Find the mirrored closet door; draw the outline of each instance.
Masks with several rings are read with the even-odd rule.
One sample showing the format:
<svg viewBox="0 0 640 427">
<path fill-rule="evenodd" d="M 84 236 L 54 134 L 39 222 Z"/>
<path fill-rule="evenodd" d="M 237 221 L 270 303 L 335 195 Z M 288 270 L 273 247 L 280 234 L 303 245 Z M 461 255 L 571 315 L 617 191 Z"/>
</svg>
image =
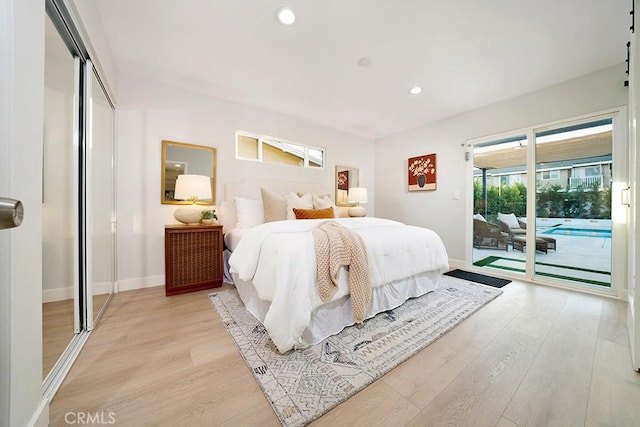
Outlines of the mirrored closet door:
<svg viewBox="0 0 640 427">
<path fill-rule="evenodd" d="M 87 209 L 87 235 L 91 244 L 86 265 L 88 269 L 87 276 L 90 286 L 90 297 L 88 301 L 94 315 L 87 320 L 87 328 L 91 330 L 112 292 L 115 273 L 115 214 L 114 171 L 114 109 L 94 69 L 89 60 L 86 68 L 90 85 L 87 90 L 90 95 L 89 104 L 87 138 L 87 184 L 88 188 Z"/>
<path fill-rule="evenodd" d="M 43 313 L 43 379 L 47 376 L 80 328 L 77 294 L 79 281 L 78 236 L 78 181 L 77 167 L 79 152 L 76 140 L 78 136 L 76 130 L 78 118 L 80 60 L 72 55 L 48 16 L 45 23 L 45 85 L 43 142 L 42 241 L 43 275 L 42 279 Z"/>
<path fill-rule="evenodd" d="M 45 395 L 53 396 L 107 303 L 112 292 L 115 278 L 115 220 L 114 163 L 115 146 L 114 129 L 114 107 L 62 3 L 56 0 L 48 0 L 45 27 L 45 87 L 42 178 L 43 230 L 42 252 L 43 272 L 42 284 L 43 306 L 43 376 Z"/>
</svg>

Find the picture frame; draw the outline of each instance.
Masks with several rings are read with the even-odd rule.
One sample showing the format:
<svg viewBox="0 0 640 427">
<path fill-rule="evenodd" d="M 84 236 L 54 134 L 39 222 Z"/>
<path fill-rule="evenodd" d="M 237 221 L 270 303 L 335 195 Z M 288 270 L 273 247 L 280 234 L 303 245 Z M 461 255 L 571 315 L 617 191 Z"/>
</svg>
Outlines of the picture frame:
<svg viewBox="0 0 640 427">
<path fill-rule="evenodd" d="M 434 191 L 437 187 L 437 172 L 436 153 L 424 155 L 409 158 L 407 163 L 408 181 L 408 191 Z"/>
<path fill-rule="evenodd" d="M 336 173 L 335 178 L 335 202 L 337 206 L 353 206 L 356 204 L 348 201 L 348 194 L 349 188 L 358 186 L 359 178 L 359 169 L 354 167 L 344 166 L 337 165 L 335 169 Z"/>
</svg>

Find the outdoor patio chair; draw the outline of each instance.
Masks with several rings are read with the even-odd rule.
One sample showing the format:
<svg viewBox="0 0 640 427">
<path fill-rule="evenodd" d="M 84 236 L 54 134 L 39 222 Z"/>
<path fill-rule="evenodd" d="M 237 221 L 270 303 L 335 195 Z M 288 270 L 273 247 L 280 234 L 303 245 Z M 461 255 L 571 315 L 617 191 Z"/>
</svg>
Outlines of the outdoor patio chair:
<svg viewBox="0 0 640 427">
<path fill-rule="evenodd" d="M 526 246 L 526 237 L 523 235 L 514 235 L 512 243 L 514 249 L 523 252 Z M 548 241 L 540 237 L 536 237 L 535 242 L 536 246 L 536 250 L 542 252 L 546 254 L 548 253 L 549 245 Z"/>
<path fill-rule="evenodd" d="M 499 249 L 504 248 L 505 251 L 508 251 L 509 235 L 501 231 L 500 227 L 498 225 L 489 223 L 482 219 L 473 219 L 473 248 L 494 248 Z"/>
<path fill-rule="evenodd" d="M 507 214 L 498 213 L 497 218 L 499 224 L 502 231 L 508 234 L 510 243 L 513 243 L 513 238 L 516 236 L 526 236 L 526 224 L 518 219 L 513 213 Z"/>
</svg>

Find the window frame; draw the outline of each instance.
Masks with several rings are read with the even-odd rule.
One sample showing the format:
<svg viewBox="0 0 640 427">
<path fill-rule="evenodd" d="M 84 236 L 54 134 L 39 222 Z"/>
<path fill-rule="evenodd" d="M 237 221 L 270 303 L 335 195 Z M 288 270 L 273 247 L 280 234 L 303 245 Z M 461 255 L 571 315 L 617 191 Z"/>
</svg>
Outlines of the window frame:
<svg viewBox="0 0 640 427">
<path fill-rule="evenodd" d="M 301 167 L 307 169 L 311 169 L 324 170 L 326 165 L 326 148 L 322 147 L 309 145 L 281 138 L 244 131 L 236 131 L 235 136 L 235 159 L 239 160 L 259 162 L 267 164 Z M 298 146 L 303 148 L 302 165 L 295 165 L 264 160 L 264 154 L 263 146 L 266 144 L 274 146 L 269 142 L 274 142 Z M 252 138 L 257 140 L 258 148 L 258 158 L 245 157 L 240 155 L 239 144 L 240 137 Z M 322 153 L 321 161 L 321 165 L 317 166 L 312 166 L 313 160 L 310 164 L 310 150 L 316 150 Z"/>
<path fill-rule="evenodd" d="M 560 178 L 560 170 L 558 169 L 549 169 L 545 170 L 541 170 L 540 173 L 540 180 L 543 181 L 548 181 L 559 180 Z M 548 173 L 548 177 L 545 177 L 545 173 Z M 552 174 L 554 175 L 556 176 L 552 176 Z"/>
</svg>

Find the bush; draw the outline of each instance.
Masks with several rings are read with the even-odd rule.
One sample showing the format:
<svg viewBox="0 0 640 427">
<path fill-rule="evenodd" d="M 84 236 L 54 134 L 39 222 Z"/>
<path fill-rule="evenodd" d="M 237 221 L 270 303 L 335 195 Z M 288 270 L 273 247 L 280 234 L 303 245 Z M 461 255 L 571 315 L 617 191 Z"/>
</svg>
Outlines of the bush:
<svg viewBox="0 0 640 427">
<path fill-rule="evenodd" d="M 546 186 L 537 189 L 536 210 L 537 217 L 544 218 L 574 218 L 611 219 L 611 187 L 599 191 L 599 183 L 595 182 L 589 188 L 580 187 L 573 189 L 563 188 L 559 185 Z M 513 185 L 491 186 L 487 189 L 487 220 L 495 222 L 498 212 L 505 213 L 513 213 L 518 217 L 526 217 L 526 202 L 527 190 L 525 184 L 517 183 Z M 474 180 L 474 213 L 480 213 L 484 215 L 484 203 L 482 191 L 482 183 Z"/>
</svg>

